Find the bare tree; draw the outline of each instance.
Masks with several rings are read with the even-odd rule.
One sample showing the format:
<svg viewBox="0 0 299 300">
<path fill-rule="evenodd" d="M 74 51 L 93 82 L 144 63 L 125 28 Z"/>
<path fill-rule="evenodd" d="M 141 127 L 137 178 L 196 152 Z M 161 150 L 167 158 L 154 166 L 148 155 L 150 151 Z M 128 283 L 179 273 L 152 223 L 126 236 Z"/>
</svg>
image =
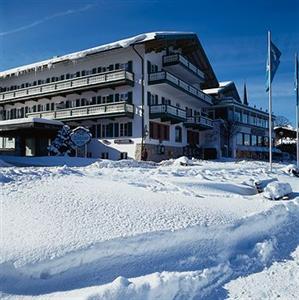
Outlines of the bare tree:
<svg viewBox="0 0 299 300">
<path fill-rule="evenodd" d="M 226 139 L 228 150 L 230 152 L 232 152 L 231 146 L 231 142 L 240 130 L 240 128 L 239 123 L 235 120 L 225 120 L 221 119 L 222 123 L 222 128 L 224 129 L 222 133 L 223 133 L 224 138 Z M 222 132 L 222 129 L 220 129 L 221 130 Z"/>
<path fill-rule="evenodd" d="M 279 115 L 280 116 L 276 116 L 274 123 L 274 126 L 277 127 L 285 127 L 292 126 L 292 125 L 288 118 L 287 118 L 283 116 Z"/>
</svg>

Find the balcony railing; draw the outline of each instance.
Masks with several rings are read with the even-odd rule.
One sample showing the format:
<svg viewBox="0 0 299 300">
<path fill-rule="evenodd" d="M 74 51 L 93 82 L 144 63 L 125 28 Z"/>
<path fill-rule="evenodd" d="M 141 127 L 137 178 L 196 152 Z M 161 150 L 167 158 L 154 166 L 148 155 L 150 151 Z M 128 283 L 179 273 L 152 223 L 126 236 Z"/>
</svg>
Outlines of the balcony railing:
<svg viewBox="0 0 299 300">
<path fill-rule="evenodd" d="M 206 117 L 202 116 L 194 116 L 192 117 L 187 117 L 186 122 L 185 120 L 185 125 L 188 127 L 200 128 L 204 128 L 208 129 L 209 128 L 213 128 L 213 121 L 210 119 Z"/>
<path fill-rule="evenodd" d="M 189 70 L 198 76 L 202 79 L 206 78 L 205 77 L 203 72 L 190 62 L 184 57 L 180 54 L 170 54 L 172 55 L 167 55 L 163 56 L 163 66 L 168 66 L 177 64 L 181 64 Z"/>
<path fill-rule="evenodd" d="M 125 102 L 118 102 L 116 103 L 102 104 L 94 105 L 79 107 L 65 109 L 61 109 L 56 111 L 49 111 L 30 113 L 27 114 L 27 117 L 36 118 L 41 118 L 62 120 L 97 117 L 101 118 L 117 116 L 126 116 L 133 117 L 134 113 L 134 104 L 129 104 Z"/>
<path fill-rule="evenodd" d="M 149 74 L 149 84 L 157 84 L 165 82 L 170 84 L 177 88 L 178 88 L 186 92 L 190 95 L 204 101 L 210 103 L 208 104 L 212 104 L 212 100 L 211 96 L 208 95 L 190 85 L 189 84 L 170 73 L 165 71 L 160 71 L 162 72 L 153 73 Z"/>
<path fill-rule="evenodd" d="M 165 121 L 170 121 L 174 123 L 186 121 L 186 111 L 177 107 L 169 105 L 164 104 L 160 104 L 158 105 L 151 105 L 150 108 L 150 118 L 160 118 Z"/>
<path fill-rule="evenodd" d="M 87 89 L 90 87 L 101 86 L 101 85 L 105 86 L 110 84 L 112 85 L 120 81 L 125 82 L 126 81 L 133 85 L 134 83 L 134 74 L 124 70 L 119 70 L 117 71 L 108 72 L 106 73 L 89 75 L 77 78 L 74 78 L 36 86 L 20 89 L 19 90 L 0 93 L 0 101 L 11 100 L 19 100 L 23 98 L 28 99 L 54 94 L 58 94 L 62 92 L 68 92 L 74 90 L 78 90 Z"/>
</svg>

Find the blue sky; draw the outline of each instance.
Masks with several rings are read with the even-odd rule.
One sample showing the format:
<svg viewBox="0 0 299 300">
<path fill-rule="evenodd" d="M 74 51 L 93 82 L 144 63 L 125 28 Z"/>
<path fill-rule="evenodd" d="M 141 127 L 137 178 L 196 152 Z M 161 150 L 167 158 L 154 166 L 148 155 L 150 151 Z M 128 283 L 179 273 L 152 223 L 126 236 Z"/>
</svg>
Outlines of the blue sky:
<svg viewBox="0 0 299 300">
<path fill-rule="evenodd" d="M 233 80 L 237 83 L 241 96 L 243 92 L 243 81 L 247 82 L 249 102 L 258 107 L 267 108 L 267 95 L 265 91 L 265 65 L 267 46 L 267 30 L 271 29 L 274 42 L 282 52 L 281 63 L 273 83 L 273 111 L 278 115 L 284 115 L 295 123 L 294 64 L 294 53 L 299 50 L 299 0 L 292 0 L 210 1 L 187 1 L 167 0 L 163 1 L 139 0 L 33 0 L 0 0 L 0 71 L 13 67 L 87 48 L 145 32 L 167 30 L 192 31 L 197 33 L 216 73 L 217 77 L 220 81 Z"/>
</svg>

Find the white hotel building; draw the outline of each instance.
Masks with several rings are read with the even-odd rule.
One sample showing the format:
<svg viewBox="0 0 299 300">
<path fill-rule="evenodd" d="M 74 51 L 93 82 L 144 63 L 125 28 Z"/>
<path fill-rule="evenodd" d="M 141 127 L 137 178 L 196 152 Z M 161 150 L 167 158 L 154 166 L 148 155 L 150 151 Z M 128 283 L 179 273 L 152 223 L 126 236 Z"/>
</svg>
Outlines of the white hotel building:
<svg viewBox="0 0 299 300">
<path fill-rule="evenodd" d="M 88 156 L 98 158 L 121 159 L 126 157 L 140 159 L 142 149 L 147 148 L 148 159 L 158 161 L 166 158 L 184 155 L 193 155 L 205 158 L 214 158 L 224 155 L 225 141 L 221 137 L 222 124 L 216 118 L 218 109 L 224 105 L 230 95 L 230 101 L 241 102 L 235 87 L 233 94 L 229 88 L 227 94 L 221 88 L 207 57 L 195 33 L 165 32 L 158 32 L 140 35 L 113 43 L 58 57 L 5 71 L 0 72 L 0 155 L 47 155 L 47 147 L 63 123 L 73 128 L 80 126 L 88 127 L 93 137 L 88 146 Z M 250 108 L 255 114 L 266 120 L 267 114 L 258 110 Z M 260 131 L 260 135 L 267 135 L 267 130 Z M 232 149 L 231 155 L 236 156 L 236 149 Z M 249 125 L 261 127 L 263 123 Z M 235 143 L 226 147 L 238 147 Z M 225 100 L 221 106 L 221 97 Z M 247 107 L 241 103 L 243 109 Z"/>
</svg>

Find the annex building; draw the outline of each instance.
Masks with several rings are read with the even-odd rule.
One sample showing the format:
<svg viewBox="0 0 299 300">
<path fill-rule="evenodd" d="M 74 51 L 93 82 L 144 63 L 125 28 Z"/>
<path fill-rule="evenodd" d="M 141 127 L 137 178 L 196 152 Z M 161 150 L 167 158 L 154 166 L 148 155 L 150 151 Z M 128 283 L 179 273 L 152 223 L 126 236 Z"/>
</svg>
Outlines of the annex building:
<svg viewBox="0 0 299 300">
<path fill-rule="evenodd" d="M 88 157 L 116 159 L 131 158 L 140 159 L 142 151 L 146 148 L 150 160 L 159 161 L 163 159 L 185 155 L 207 159 L 225 156 L 238 157 L 266 158 L 269 144 L 268 135 L 268 112 L 249 106 L 245 98 L 242 102 L 233 82 L 219 82 L 204 50 L 196 34 L 177 32 L 152 32 L 105 45 L 0 72 L 0 155 L 48 155 L 46 148 L 64 123 L 72 128 L 83 126 L 89 129 L 92 134 L 92 139 L 88 146 Z"/>
</svg>

